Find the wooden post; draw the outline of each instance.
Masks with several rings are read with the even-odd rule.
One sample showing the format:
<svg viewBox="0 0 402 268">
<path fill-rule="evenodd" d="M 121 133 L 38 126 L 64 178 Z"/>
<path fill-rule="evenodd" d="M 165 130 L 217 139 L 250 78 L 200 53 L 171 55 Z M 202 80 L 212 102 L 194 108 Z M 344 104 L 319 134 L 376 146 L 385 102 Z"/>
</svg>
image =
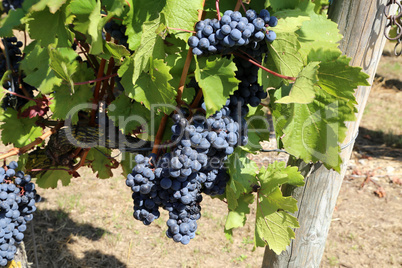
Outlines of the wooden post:
<svg viewBox="0 0 402 268">
<path fill-rule="evenodd" d="M 332 216 L 335 205 L 351 154 L 354 142 L 371 87 L 358 87 L 355 94 L 358 104 L 357 122 L 347 122 L 348 134 L 342 145 L 341 157 L 343 162 L 340 173 L 328 170 L 321 163 L 312 166 L 305 163 L 297 163 L 293 158 L 289 161 L 299 165 L 306 178 L 306 186 L 293 189 L 285 189 L 285 194 L 290 190 L 290 194 L 297 199 L 299 209 L 295 214 L 299 221 L 301 227 L 296 230 L 296 237 L 291 243 L 287 250 L 278 255 L 266 247 L 262 266 L 275 268 L 292 267 L 319 267 L 322 258 Z M 386 21 L 384 10 L 388 0 L 334 0 L 329 12 L 329 18 L 339 24 L 338 28 L 344 37 L 340 43 L 342 53 L 352 58 L 350 65 L 362 67 L 364 72 L 370 75 L 369 82 L 372 83 L 386 40 L 383 34 Z"/>
</svg>

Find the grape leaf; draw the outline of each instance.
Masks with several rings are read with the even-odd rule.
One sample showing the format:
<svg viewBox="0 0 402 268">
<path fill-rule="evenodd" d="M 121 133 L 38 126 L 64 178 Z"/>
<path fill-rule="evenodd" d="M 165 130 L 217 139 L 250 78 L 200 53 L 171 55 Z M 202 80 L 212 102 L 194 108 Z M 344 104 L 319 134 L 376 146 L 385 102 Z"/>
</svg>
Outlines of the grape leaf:
<svg viewBox="0 0 402 268">
<path fill-rule="evenodd" d="M 108 107 L 108 117 L 113 121 L 115 125 L 119 126 L 119 130 L 120 130 L 125 134 L 131 133 L 131 131 L 142 125 L 146 125 L 150 118 L 150 111 L 138 102 L 133 102 L 130 98 L 123 94 L 122 94 L 112 102 Z"/>
<path fill-rule="evenodd" d="M 86 1 L 76 0 L 72 0 L 69 6 L 73 15 L 75 15 L 74 24 L 74 29 L 82 33 L 88 33 L 91 38 L 91 44 L 90 53 L 96 55 L 101 53 L 103 44 L 102 33 L 101 35 L 103 24 L 99 25 L 102 19 L 100 15 L 101 11 L 101 1 L 90 0 Z"/>
<path fill-rule="evenodd" d="M 38 137 L 42 135 L 42 128 L 36 125 L 36 118 L 18 118 L 18 112 L 13 109 L 8 108 L 2 115 L 2 121 L 3 123 L 0 128 L 2 130 L 1 135 L 1 139 L 3 144 L 7 144 L 12 143 L 16 147 L 22 147 L 34 141 Z"/>
<path fill-rule="evenodd" d="M 257 166 L 255 162 L 247 158 L 248 151 L 245 151 L 242 147 L 237 147 L 232 155 L 229 156 L 229 161 L 228 168 L 230 176 L 230 179 L 226 187 L 226 196 L 228 204 L 229 209 L 235 210 L 238 205 L 238 199 L 242 194 L 251 192 L 253 184 L 257 183 L 256 182 L 256 174 Z"/>
<path fill-rule="evenodd" d="M 259 141 L 269 140 L 270 136 L 270 127 L 269 123 L 267 119 L 266 113 L 263 109 L 262 106 L 258 106 L 256 110 L 251 114 L 251 108 L 246 120 L 248 128 L 248 142 L 245 147 L 249 150 L 254 152 L 258 151 L 262 148 Z"/>
<path fill-rule="evenodd" d="M 21 24 L 21 20 L 25 15 L 26 14 L 23 9 L 20 8 L 15 10 L 10 10 L 7 16 L 1 18 L 0 23 L 0 36 L 4 37 L 7 36 L 12 36 L 13 34 L 12 29 L 17 26 Z"/>
<path fill-rule="evenodd" d="M 99 56 L 104 59 L 108 60 L 112 57 L 116 59 L 117 61 L 117 65 L 121 60 L 123 58 L 128 57 L 130 56 L 130 52 L 127 50 L 125 46 L 116 44 L 112 42 L 105 42 L 104 45 L 104 50 L 103 48 L 104 53 L 100 54 Z"/>
<path fill-rule="evenodd" d="M 113 172 L 111 170 L 113 166 L 114 162 L 114 159 L 110 157 L 111 151 L 112 150 L 100 147 L 90 148 L 86 159 L 91 162 L 90 163 L 89 165 L 94 173 L 97 172 L 96 176 L 101 179 L 104 179 L 109 178 L 113 176 Z"/>
<path fill-rule="evenodd" d="M 23 81 L 39 89 L 41 93 L 46 94 L 53 92 L 53 87 L 61 85 L 62 79 L 58 77 L 55 72 L 50 66 L 50 59 L 47 48 L 42 48 L 36 40 L 25 49 L 32 49 L 29 53 L 25 55 L 24 59 L 21 61 L 20 66 L 26 76 Z"/>
<path fill-rule="evenodd" d="M 267 54 L 267 58 L 263 65 L 268 68 L 280 74 L 293 77 L 296 77 L 302 69 L 304 65 L 304 61 L 300 53 L 299 54 L 300 45 L 297 39 L 297 36 L 293 33 L 288 33 L 278 33 L 277 39 L 272 43 L 268 44 L 269 53 Z M 262 81 L 264 88 L 271 87 L 279 88 L 282 83 L 288 84 L 288 81 L 268 73 L 264 71 L 261 71 L 261 75 Z"/>
<path fill-rule="evenodd" d="M 44 173 L 39 175 L 37 175 L 37 179 L 36 182 L 39 187 L 44 188 L 56 188 L 59 180 L 61 180 L 63 186 L 67 186 L 69 184 L 72 177 L 67 171 L 68 170 L 49 170 Z M 66 167 L 59 167 L 61 168 L 65 168 Z"/>
<path fill-rule="evenodd" d="M 342 35 L 340 34 L 336 23 L 330 20 L 323 16 L 315 14 L 311 16 L 309 21 L 304 21 L 300 29 L 295 33 L 298 35 L 298 39 L 301 45 L 300 53 L 304 56 L 307 56 L 312 49 L 316 50 L 321 48 L 325 48 L 327 50 L 339 51 L 338 42 L 342 39 Z"/>
<path fill-rule="evenodd" d="M 75 87 L 75 92 L 71 93 L 70 89 L 65 85 L 58 87 L 53 94 L 53 99 L 51 103 L 50 107 L 53 112 L 52 118 L 62 119 L 63 120 L 71 118 L 73 124 L 78 121 L 78 111 L 82 109 L 87 109 L 92 107 L 90 100 L 93 94 L 89 85 L 83 85 Z"/>
<path fill-rule="evenodd" d="M 50 44 L 57 44 L 58 47 L 69 47 L 73 40 L 73 33 L 69 30 L 67 25 L 71 23 L 73 19 L 73 16 L 66 17 L 67 14 L 65 5 L 63 8 L 52 14 L 47 7 L 44 10 L 36 12 L 32 12 L 29 16 L 26 21 L 28 25 L 29 32 L 32 39 L 40 40 L 42 45 L 46 46 Z M 47 25 L 46 30 L 43 29 L 43 25 Z"/>
<path fill-rule="evenodd" d="M 232 60 L 219 57 L 211 60 L 204 58 L 199 58 L 195 57 L 196 65 L 195 77 L 199 85 L 202 89 L 207 111 L 207 117 L 213 114 L 222 108 L 225 104 L 229 96 L 238 88 L 239 80 L 235 78 L 235 72 L 237 68 Z"/>
<path fill-rule="evenodd" d="M 229 210 L 226 220 L 225 226 L 225 230 L 226 232 L 229 230 L 236 228 L 242 227 L 245 225 L 246 219 L 246 214 L 250 214 L 250 210 L 249 205 L 253 203 L 255 198 L 253 194 L 244 194 L 239 197 L 238 202 L 238 206 L 233 210 Z"/>
<path fill-rule="evenodd" d="M 278 103 L 308 103 L 312 102 L 315 97 L 315 86 L 318 79 L 317 74 L 319 66 L 319 62 L 310 62 L 299 74 L 294 84 L 293 85 L 289 95 L 282 98 L 276 101 Z"/>
<path fill-rule="evenodd" d="M 167 114 L 174 109 L 175 102 L 176 90 L 168 83 L 172 78 L 169 72 L 171 68 L 165 64 L 161 59 L 154 59 L 151 63 L 148 73 L 142 73 L 135 85 L 130 84 L 122 79 L 123 86 L 129 97 L 134 98 L 137 102 L 141 102 L 150 110 L 155 108 L 160 110 Z"/>
<path fill-rule="evenodd" d="M 369 77 L 368 75 L 362 72 L 360 67 L 353 67 L 348 65 L 351 59 L 345 56 L 341 56 L 335 60 L 322 62 L 318 71 L 318 85 L 324 90 L 328 93 L 336 97 L 341 98 L 349 102 L 348 106 L 352 106 L 356 103 L 354 95 L 355 90 L 359 85 L 366 86 L 371 85 L 366 81 Z M 326 54 L 326 51 L 322 52 Z"/>
<path fill-rule="evenodd" d="M 37 11 L 41 11 L 45 9 L 47 7 L 49 8 L 50 12 L 54 14 L 67 0 L 40 0 L 39 2 L 32 6 L 32 10 Z"/>
<path fill-rule="evenodd" d="M 157 20 L 159 23 L 159 15 L 166 3 L 166 0 L 151 0 L 153 1 L 145 0 L 127 0 L 130 8 L 127 14 L 122 23 L 127 26 L 126 33 L 125 33 L 128 37 L 128 42 L 130 50 L 135 50 L 139 47 L 142 42 L 142 35 L 148 33 L 143 30 L 143 25 L 147 22 Z"/>
<path fill-rule="evenodd" d="M 266 6 L 269 6 L 275 11 L 283 9 L 295 9 L 299 4 L 300 0 L 266 0 Z"/>
<path fill-rule="evenodd" d="M 283 197 L 281 192 L 279 186 L 285 183 L 300 186 L 304 185 L 303 176 L 298 172 L 297 167 L 286 167 L 285 162 L 275 162 L 261 169 L 257 176 L 261 187 L 258 191 L 257 196 L 255 234 L 254 243 L 255 241 L 255 247 L 268 245 L 271 250 L 278 254 L 282 251 L 285 250 L 291 239 L 295 237 L 292 228 L 297 228 L 299 225 L 296 218 L 286 212 L 297 212 L 297 201 L 292 197 Z"/>
<path fill-rule="evenodd" d="M 194 0 L 190 1 L 184 0 L 167 0 L 165 6 L 161 12 L 164 16 L 166 26 L 172 28 L 177 28 L 187 30 L 193 30 L 195 24 L 198 20 L 198 10 L 202 8 L 202 0 Z M 188 32 L 173 30 L 169 30 L 169 32 L 174 31 L 176 37 L 186 40 L 193 34 Z"/>
<path fill-rule="evenodd" d="M 158 35 L 160 24 L 160 16 L 158 18 L 152 21 L 147 22 L 143 24 L 143 33 L 141 37 L 141 41 L 140 45 L 132 57 L 126 59 L 124 63 L 126 67 L 120 68 L 118 72 L 120 77 L 122 77 L 122 83 L 124 88 L 128 88 L 123 84 L 130 85 L 135 85 L 138 79 L 142 72 L 147 72 L 151 63 L 153 59 L 164 59 L 165 57 L 163 39 Z"/>
<path fill-rule="evenodd" d="M 72 91 L 74 92 L 74 82 L 72 79 L 73 74 L 75 73 L 78 67 L 78 62 L 79 61 L 75 60 L 76 54 L 71 48 L 61 48 L 57 49 L 50 47 L 49 48 L 50 64 L 50 68 L 56 73 L 58 77 L 69 83 Z"/>
<path fill-rule="evenodd" d="M 284 104 L 274 103 L 276 100 L 288 95 L 291 87 L 289 86 L 284 86 L 271 94 L 271 104 L 276 134 L 278 138 L 278 144 L 288 152 L 298 158 L 300 158 L 307 163 L 311 161 L 316 162 L 321 160 L 328 169 L 332 168 L 338 172 L 340 169 L 341 160 L 339 155 L 340 149 L 338 142 L 342 142 L 345 138 L 347 129 L 344 122 L 356 120 L 354 114 L 356 109 L 347 105 L 348 101 L 341 99 L 335 97 L 322 90 L 317 90 L 315 99 L 310 104 L 299 104 L 295 103 L 289 104 Z"/>
</svg>

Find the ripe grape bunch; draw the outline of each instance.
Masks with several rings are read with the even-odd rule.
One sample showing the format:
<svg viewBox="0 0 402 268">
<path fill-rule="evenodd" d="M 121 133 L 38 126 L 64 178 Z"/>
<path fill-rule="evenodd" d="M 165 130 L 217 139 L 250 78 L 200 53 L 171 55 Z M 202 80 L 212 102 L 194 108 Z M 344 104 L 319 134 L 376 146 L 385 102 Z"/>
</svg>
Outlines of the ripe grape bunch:
<svg viewBox="0 0 402 268">
<path fill-rule="evenodd" d="M 193 53 L 198 56 L 204 55 L 221 54 L 228 54 L 240 48 L 244 47 L 256 49 L 260 48 L 260 42 L 266 40 L 269 42 L 273 42 L 276 38 L 276 34 L 273 30 L 268 30 L 267 27 L 275 27 L 279 20 L 274 16 L 270 16 L 270 13 L 265 9 L 261 10 L 259 14 L 254 10 L 248 9 L 244 18 L 239 11 L 226 10 L 220 20 L 216 19 L 207 19 L 199 21 L 195 27 L 196 35 L 189 38 L 188 43 L 191 48 Z"/>
<path fill-rule="evenodd" d="M 25 175 L 22 171 L 16 171 L 18 165 L 15 161 L 11 161 L 7 167 L 0 167 L 0 266 L 6 266 L 8 261 L 14 260 L 13 259 L 17 249 L 15 245 L 21 243 L 24 237 L 24 233 L 27 228 L 27 222 L 31 221 L 36 210 L 35 202 L 40 198 L 36 193 L 35 186 L 31 181 L 31 177 L 29 175 Z"/>
</svg>

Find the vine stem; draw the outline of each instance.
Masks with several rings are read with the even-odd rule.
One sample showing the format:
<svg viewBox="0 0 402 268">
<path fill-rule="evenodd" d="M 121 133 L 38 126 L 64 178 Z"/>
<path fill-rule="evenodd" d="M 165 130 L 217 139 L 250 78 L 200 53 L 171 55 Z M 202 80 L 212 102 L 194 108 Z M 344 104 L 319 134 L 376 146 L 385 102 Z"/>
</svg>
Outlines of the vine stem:
<svg viewBox="0 0 402 268">
<path fill-rule="evenodd" d="M 233 54 L 242 58 L 257 66 L 267 72 L 271 74 L 280 78 L 286 79 L 288 80 L 295 81 L 296 79 L 296 77 L 285 76 L 275 72 L 261 65 L 261 64 L 254 60 L 239 53 L 235 52 Z"/>
<path fill-rule="evenodd" d="M 177 92 L 176 101 L 178 105 L 181 105 L 182 101 L 181 99 L 182 97 L 185 82 L 191 62 L 193 54 L 191 50 L 189 50 L 187 54 L 186 60 L 183 69 Z M 152 153 L 157 154 L 158 152 L 160 142 L 161 143 L 165 129 L 168 118 L 168 115 L 165 114 L 161 121 L 156 135 L 152 151 Z M 198 21 L 201 20 L 205 3 L 205 0 L 203 0 L 202 4 L 202 8 L 198 12 Z"/>
<path fill-rule="evenodd" d="M 43 134 L 39 137 L 37 137 L 34 141 L 27 145 L 20 148 L 13 148 L 8 151 L 8 152 L 1 155 L 0 156 L 0 160 L 3 159 L 5 159 L 12 156 L 17 155 L 23 154 L 34 147 L 35 146 L 41 143 L 47 138 L 51 135 L 53 134 L 64 125 L 64 122 L 62 121 L 60 122 L 59 122 L 57 126 L 49 130 Z"/>
<path fill-rule="evenodd" d="M 79 154 L 80 160 L 81 161 L 72 168 L 73 169 L 68 170 L 69 173 L 72 174 L 76 172 L 80 167 L 84 165 L 86 158 L 89 152 L 90 148 L 84 148 L 86 149 L 82 149 Z"/>
<path fill-rule="evenodd" d="M 95 86 L 93 103 L 97 106 L 99 101 L 100 89 L 102 83 L 101 82 L 102 80 L 96 82 L 96 86 Z M 106 63 L 106 59 L 102 59 L 98 70 L 97 79 L 103 78 L 104 74 L 104 71 Z M 95 121 L 96 109 L 93 109 L 91 112 L 90 122 L 89 125 L 91 126 L 95 126 Z M 111 35 L 108 33 L 106 33 L 106 41 L 110 41 L 111 39 Z"/>
</svg>

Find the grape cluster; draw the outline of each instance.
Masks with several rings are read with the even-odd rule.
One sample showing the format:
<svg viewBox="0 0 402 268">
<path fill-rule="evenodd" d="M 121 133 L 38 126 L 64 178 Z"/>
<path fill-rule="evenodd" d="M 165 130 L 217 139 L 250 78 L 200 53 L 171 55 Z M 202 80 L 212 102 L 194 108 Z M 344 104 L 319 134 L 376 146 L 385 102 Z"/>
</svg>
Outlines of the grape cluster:
<svg viewBox="0 0 402 268">
<path fill-rule="evenodd" d="M 187 245 L 194 236 L 197 229 L 197 221 L 201 216 L 201 209 L 202 193 L 213 196 L 223 194 L 229 177 L 224 168 L 224 163 L 237 145 L 247 143 L 247 131 L 242 130 L 243 123 L 239 123 L 230 117 L 229 99 L 225 106 L 209 118 L 201 115 L 195 115 L 190 122 L 183 115 L 177 114 L 172 116 L 174 123 L 172 127 L 172 140 L 175 144 L 171 152 L 164 155 L 156 162 L 156 155 L 152 154 L 148 157 L 137 155 L 135 159 L 137 164 L 127 177 L 126 184 L 133 190 L 134 210 L 134 218 L 141 221 L 147 225 L 159 216 L 158 206 L 170 212 L 167 223 L 168 229 L 165 234 L 175 241 Z"/>
<path fill-rule="evenodd" d="M 104 27 L 106 32 L 110 34 L 112 38 L 113 38 L 118 41 L 118 44 L 125 46 L 127 49 L 128 47 L 128 42 L 127 44 L 128 38 L 125 34 L 126 30 L 126 26 L 125 25 L 116 23 L 114 20 L 110 20 L 112 21 L 107 22 Z"/>
<path fill-rule="evenodd" d="M 31 221 L 33 217 L 32 213 L 36 211 L 35 201 L 40 197 L 36 194 L 35 185 L 31 182 L 31 178 L 29 175 L 25 175 L 22 171 L 15 171 L 18 166 L 16 162 L 12 161 L 6 168 L 0 167 L 0 266 L 6 266 L 8 261 L 12 260 L 16 252 L 16 248 L 15 244 L 19 244 L 24 239 L 24 233 L 27 228 L 27 222 Z"/>
<path fill-rule="evenodd" d="M 271 30 L 267 30 L 267 26 L 274 27 L 278 24 L 278 19 L 274 16 L 270 16 L 270 13 L 266 9 L 261 10 L 259 14 L 254 10 L 251 9 L 246 12 L 245 18 L 239 11 L 226 10 L 220 20 L 216 19 L 207 19 L 200 21 L 195 25 L 196 35 L 189 38 L 188 43 L 191 48 L 193 53 L 198 56 L 204 55 L 221 54 L 227 54 L 237 49 L 242 47 L 258 49 L 259 43 L 265 40 L 271 42 L 276 39 L 276 33 Z"/>
<path fill-rule="evenodd" d="M 24 82 L 19 83 L 19 64 L 22 59 L 22 53 L 20 49 L 23 45 L 22 41 L 18 41 L 16 37 L 10 37 L 2 40 L 7 48 L 7 56 L 13 72 L 11 75 L 12 79 L 7 80 L 3 83 L 3 87 L 8 90 L 17 93 L 21 95 L 25 95 L 24 91 L 31 97 L 33 97 L 33 90 L 37 89 Z M 28 102 L 27 99 L 18 97 L 10 94 L 7 94 L 2 102 L 2 108 L 5 109 L 9 107 L 18 110 Z M 0 48 L 0 77 L 2 77 L 9 67 L 4 52 L 3 54 Z"/>
<path fill-rule="evenodd" d="M 2 2 L 3 10 L 6 14 L 7 13 L 11 10 L 14 10 L 18 8 L 21 8 L 24 1 L 25 0 L 3 0 Z"/>
</svg>

